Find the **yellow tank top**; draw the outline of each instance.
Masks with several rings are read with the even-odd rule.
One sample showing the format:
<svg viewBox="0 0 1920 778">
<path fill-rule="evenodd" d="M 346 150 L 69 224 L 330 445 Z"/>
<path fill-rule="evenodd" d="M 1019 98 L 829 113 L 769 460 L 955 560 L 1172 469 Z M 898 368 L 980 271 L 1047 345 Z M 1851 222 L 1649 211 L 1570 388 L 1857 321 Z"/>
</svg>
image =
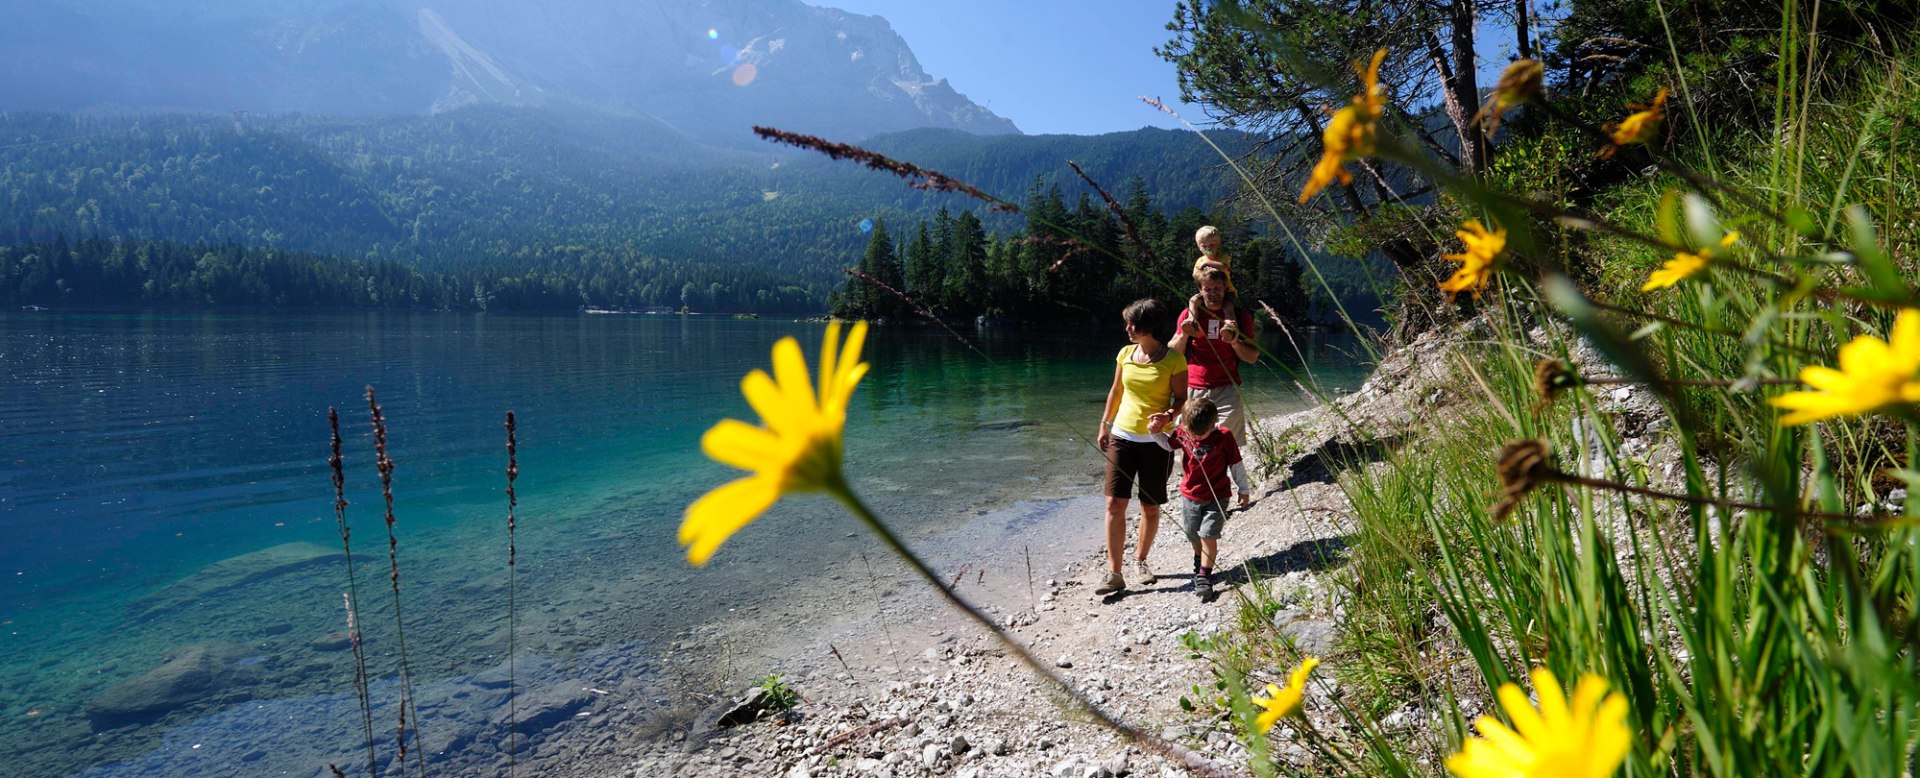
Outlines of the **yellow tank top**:
<svg viewBox="0 0 1920 778">
<path fill-rule="evenodd" d="M 1137 436 L 1148 436 L 1148 415 L 1168 410 L 1172 395 L 1171 378 L 1187 369 L 1186 358 L 1170 348 L 1157 362 L 1145 364 L 1135 362 L 1133 356 L 1138 347 L 1134 343 L 1121 348 L 1117 356 L 1123 393 L 1113 428 Z"/>
</svg>

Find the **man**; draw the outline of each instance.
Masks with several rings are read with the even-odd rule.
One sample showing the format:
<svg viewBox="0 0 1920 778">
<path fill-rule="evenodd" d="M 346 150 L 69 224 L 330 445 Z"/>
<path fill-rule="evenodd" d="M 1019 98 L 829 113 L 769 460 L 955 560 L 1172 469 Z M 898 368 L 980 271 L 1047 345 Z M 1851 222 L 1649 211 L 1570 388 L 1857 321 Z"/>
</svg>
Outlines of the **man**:
<svg viewBox="0 0 1920 778">
<path fill-rule="evenodd" d="M 1189 401 L 1208 398 L 1220 409 L 1220 423 L 1233 433 L 1236 443 L 1246 443 L 1245 409 L 1241 398 L 1239 364 L 1256 362 L 1259 352 L 1253 341 L 1254 319 L 1244 306 L 1238 306 L 1233 321 L 1225 318 L 1228 285 L 1226 272 L 1213 267 L 1203 272 L 1200 281 L 1201 307 L 1182 310 L 1176 322 L 1177 332 L 1169 342 L 1169 347 L 1186 355 L 1189 366 Z"/>
</svg>

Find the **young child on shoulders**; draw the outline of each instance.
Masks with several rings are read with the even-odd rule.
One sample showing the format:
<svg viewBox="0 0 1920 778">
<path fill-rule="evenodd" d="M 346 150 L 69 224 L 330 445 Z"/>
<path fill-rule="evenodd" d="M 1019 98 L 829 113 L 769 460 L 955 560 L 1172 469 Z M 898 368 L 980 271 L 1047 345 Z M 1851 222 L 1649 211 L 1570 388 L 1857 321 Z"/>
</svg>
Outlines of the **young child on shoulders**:
<svg viewBox="0 0 1920 778">
<path fill-rule="evenodd" d="M 1231 279 L 1231 259 L 1222 248 L 1222 239 L 1219 230 L 1212 225 L 1200 227 L 1195 234 L 1195 242 L 1202 255 L 1195 260 L 1192 272 L 1193 281 L 1198 285 L 1203 281 L 1210 270 L 1217 269 L 1226 275 L 1227 294 L 1221 317 L 1224 321 L 1224 327 L 1234 330 L 1233 335 L 1228 337 L 1229 342 L 1238 335 L 1238 318 L 1235 313 L 1238 293 Z M 1191 321 L 1200 321 L 1204 305 L 1203 296 L 1197 293 L 1190 297 L 1188 317 Z"/>
<path fill-rule="evenodd" d="M 1180 491 L 1182 498 L 1182 527 L 1194 550 L 1193 590 L 1203 600 L 1211 599 L 1218 544 L 1227 517 L 1229 494 L 1237 494 L 1237 507 L 1244 508 L 1250 503 L 1250 488 L 1239 448 L 1231 432 L 1218 424 L 1219 409 L 1211 400 L 1203 398 L 1187 403 L 1184 423 L 1171 433 L 1155 429 L 1156 442 L 1170 450 L 1177 449 L 1183 453 Z"/>
</svg>

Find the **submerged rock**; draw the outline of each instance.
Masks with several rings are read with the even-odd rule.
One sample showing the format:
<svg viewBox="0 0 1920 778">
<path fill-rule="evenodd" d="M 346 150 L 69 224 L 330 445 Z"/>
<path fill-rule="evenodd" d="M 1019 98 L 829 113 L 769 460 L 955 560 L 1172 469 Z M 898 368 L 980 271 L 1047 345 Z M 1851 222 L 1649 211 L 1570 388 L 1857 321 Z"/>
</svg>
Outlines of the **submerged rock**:
<svg viewBox="0 0 1920 778">
<path fill-rule="evenodd" d="M 218 596 L 240 587 L 248 586 L 315 565 L 342 562 L 347 556 L 340 550 L 308 542 L 295 542 L 275 546 L 226 559 L 204 567 L 187 577 L 171 584 L 133 604 L 132 611 L 136 620 L 145 620 L 173 610 L 189 606 L 206 598 Z"/>
<path fill-rule="evenodd" d="M 223 699 L 233 692 L 258 682 L 262 663 L 245 661 L 254 656 L 246 646 L 223 642 L 203 642 L 184 647 L 162 664 L 142 675 L 109 689 L 87 705 L 86 712 L 89 721 L 95 731 L 154 721 L 179 708 Z"/>
</svg>

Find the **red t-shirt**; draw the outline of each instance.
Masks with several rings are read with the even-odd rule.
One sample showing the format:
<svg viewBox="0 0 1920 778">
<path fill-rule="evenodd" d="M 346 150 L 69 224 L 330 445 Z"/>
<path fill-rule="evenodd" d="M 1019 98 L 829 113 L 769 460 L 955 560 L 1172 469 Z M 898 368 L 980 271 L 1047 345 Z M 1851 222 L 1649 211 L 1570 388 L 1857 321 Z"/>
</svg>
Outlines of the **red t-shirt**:
<svg viewBox="0 0 1920 778">
<path fill-rule="evenodd" d="M 1233 488 L 1229 474 L 1230 467 L 1242 461 L 1241 452 L 1231 432 L 1223 427 L 1216 427 L 1206 438 L 1197 439 L 1185 429 L 1177 430 L 1172 439 L 1184 453 L 1180 492 L 1186 498 L 1200 502 L 1218 502 L 1223 506 L 1232 504 Z"/>
<path fill-rule="evenodd" d="M 1231 344 L 1221 339 L 1220 330 L 1224 320 L 1201 307 L 1198 323 L 1203 337 L 1189 338 L 1186 352 L 1190 388 L 1205 389 L 1240 384 L 1239 368 L 1240 361 Z M 1243 337 L 1253 333 L 1253 317 L 1249 311 L 1239 307 L 1235 314 Z M 1176 329 L 1189 319 L 1190 308 L 1182 310 L 1176 320 Z"/>
</svg>

